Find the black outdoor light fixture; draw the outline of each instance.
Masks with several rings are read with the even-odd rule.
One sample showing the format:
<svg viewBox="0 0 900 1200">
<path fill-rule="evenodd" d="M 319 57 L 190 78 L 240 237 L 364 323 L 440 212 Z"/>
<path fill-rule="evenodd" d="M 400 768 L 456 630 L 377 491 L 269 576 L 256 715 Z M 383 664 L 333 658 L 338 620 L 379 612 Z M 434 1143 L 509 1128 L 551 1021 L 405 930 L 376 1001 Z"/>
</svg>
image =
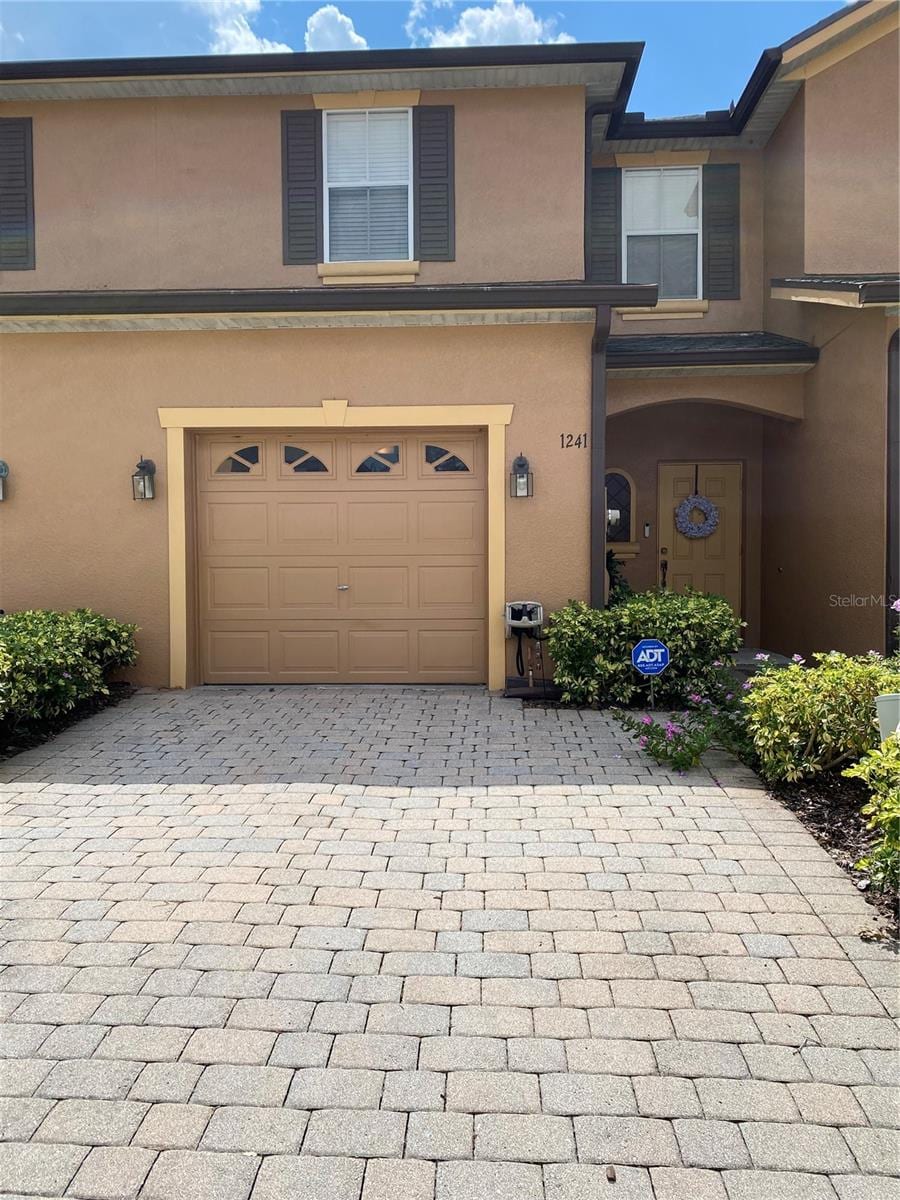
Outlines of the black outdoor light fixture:
<svg viewBox="0 0 900 1200">
<path fill-rule="evenodd" d="M 0 501 L 5 500 L 5 482 L 9 474 L 9 466 L 4 460 L 0 460 Z"/>
<path fill-rule="evenodd" d="M 533 496 L 533 476 L 528 459 L 521 452 L 513 461 L 510 476 L 510 496 L 514 498 L 523 498 Z"/>
<path fill-rule="evenodd" d="M 141 457 L 132 476 L 133 500 L 151 500 L 155 498 L 155 478 L 156 468 L 155 463 L 151 460 Z"/>
</svg>

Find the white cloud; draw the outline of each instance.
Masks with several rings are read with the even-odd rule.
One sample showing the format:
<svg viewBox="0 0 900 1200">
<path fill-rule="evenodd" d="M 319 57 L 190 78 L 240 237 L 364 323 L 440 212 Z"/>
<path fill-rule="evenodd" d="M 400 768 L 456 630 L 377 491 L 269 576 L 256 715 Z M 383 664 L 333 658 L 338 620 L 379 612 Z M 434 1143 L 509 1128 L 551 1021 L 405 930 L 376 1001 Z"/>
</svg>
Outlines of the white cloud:
<svg viewBox="0 0 900 1200">
<path fill-rule="evenodd" d="M 332 4 L 327 4 L 315 12 L 308 18 L 305 36 L 305 47 L 307 51 L 366 50 L 368 46 L 366 39 L 356 32 L 353 21 Z"/>
<path fill-rule="evenodd" d="M 460 13 L 455 23 L 449 27 L 426 25 L 429 9 L 447 6 L 443 3 L 429 5 L 428 0 L 413 0 L 405 28 L 413 44 L 437 47 L 458 47 L 483 45 L 554 43 L 558 44 L 575 42 L 575 38 L 564 32 L 556 32 L 556 18 L 542 19 L 525 3 L 514 0 L 497 0 L 489 7 L 469 7 Z"/>
<path fill-rule="evenodd" d="M 260 12 L 261 0 L 199 0 L 209 16 L 212 38 L 209 48 L 213 54 L 244 54 L 292 52 L 291 46 L 261 36 L 254 31 L 250 22 Z"/>
<path fill-rule="evenodd" d="M 24 44 L 25 38 L 21 33 L 14 31 L 8 31 L 0 24 L 0 43 L 1 45 L 4 39 L 10 39 L 20 44 Z"/>
</svg>

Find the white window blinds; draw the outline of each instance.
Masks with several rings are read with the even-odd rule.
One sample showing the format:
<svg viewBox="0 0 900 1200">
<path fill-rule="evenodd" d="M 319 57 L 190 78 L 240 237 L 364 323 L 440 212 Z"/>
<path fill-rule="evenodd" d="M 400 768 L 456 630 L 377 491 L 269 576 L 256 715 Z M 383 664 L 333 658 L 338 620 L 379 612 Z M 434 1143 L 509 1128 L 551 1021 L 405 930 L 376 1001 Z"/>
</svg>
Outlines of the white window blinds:
<svg viewBox="0 0 900 1200">
<path fill-rule="evenodd" d="M 375 110 L 325 113 L 325 229 L 327 261 L 406 260 L 411 259 L 411 116 L 409 110 Z"/>
<path fill-rule="evenodd" d="M 626 282 L 659 284 L 659 298 L 697 298 L 700 279 L 700 174 L 698 168 L 674 168 L 644 169 L 624 170 L 622 218 Z"/>
</svg>

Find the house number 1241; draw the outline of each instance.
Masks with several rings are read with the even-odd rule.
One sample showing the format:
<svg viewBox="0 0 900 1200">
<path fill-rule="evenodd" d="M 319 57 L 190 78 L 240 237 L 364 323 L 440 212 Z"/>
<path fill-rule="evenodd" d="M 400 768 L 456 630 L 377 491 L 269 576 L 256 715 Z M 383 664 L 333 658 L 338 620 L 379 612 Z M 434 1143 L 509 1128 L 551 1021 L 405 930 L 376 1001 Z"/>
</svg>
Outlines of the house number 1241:
<svg viewBox="0 0 900 1200">
<path fill-rule="evenodd" d="M 580 434 L 566 433 L 559 433 L 561 449 L 576 448 L 587 448 L 588 444 L 588 434 L 585 432 Z"/>
</svg>

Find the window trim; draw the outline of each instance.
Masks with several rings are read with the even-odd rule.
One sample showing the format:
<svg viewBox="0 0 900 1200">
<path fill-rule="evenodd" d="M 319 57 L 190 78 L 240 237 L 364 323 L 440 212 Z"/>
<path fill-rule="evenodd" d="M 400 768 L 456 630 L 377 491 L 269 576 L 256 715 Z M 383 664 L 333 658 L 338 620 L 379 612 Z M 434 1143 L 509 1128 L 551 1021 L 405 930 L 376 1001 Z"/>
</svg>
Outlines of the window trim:
<svg viewBox="0 0 900 1200">
<path fill-rule="evenodd" d="M 623 282 L 628 283 L 628 265 L 627 240 L 629 236 L 697 236 L 697 285 L 695 294 L 676 297 L 661 297 L 661 300 L 676 302 L 701 300 L 703 296 L 703 170 L 701 165 L 693 164 L 645 167 L 626 167 L 621 169 L 621 259 Z M 665 172 L 693 170 L 696 174 L 698 193 L 697 198 L 698 212 L 696 229 L 645 229 L 629 232 L 626 223 L 626 192 L 628 177 L 650 173 L 661 177 Z"/>
<path fill-rule="evenodd" d="M 323 265 L 355 261 L 371 263 L 384 262 L 412 262 L 414 255 L 414 162 L 413 107 L 344 108 L 324 110 L 322 116 L 322 191 Z M 364 184 L 330 184 L 328 176 L 328 133 L 329 117 L 333 115 L 346 115 L 364 113 L 368 120 L 369 114 L 406 113 L 408 121 L 407 233 L 407 258 L 402 260 L 395 259 L 335 260 L 331 258 L 330 235 L 330 211 L 329 196 L 331 188 L 370 187 L 380 185 Z"/>
</svg>

